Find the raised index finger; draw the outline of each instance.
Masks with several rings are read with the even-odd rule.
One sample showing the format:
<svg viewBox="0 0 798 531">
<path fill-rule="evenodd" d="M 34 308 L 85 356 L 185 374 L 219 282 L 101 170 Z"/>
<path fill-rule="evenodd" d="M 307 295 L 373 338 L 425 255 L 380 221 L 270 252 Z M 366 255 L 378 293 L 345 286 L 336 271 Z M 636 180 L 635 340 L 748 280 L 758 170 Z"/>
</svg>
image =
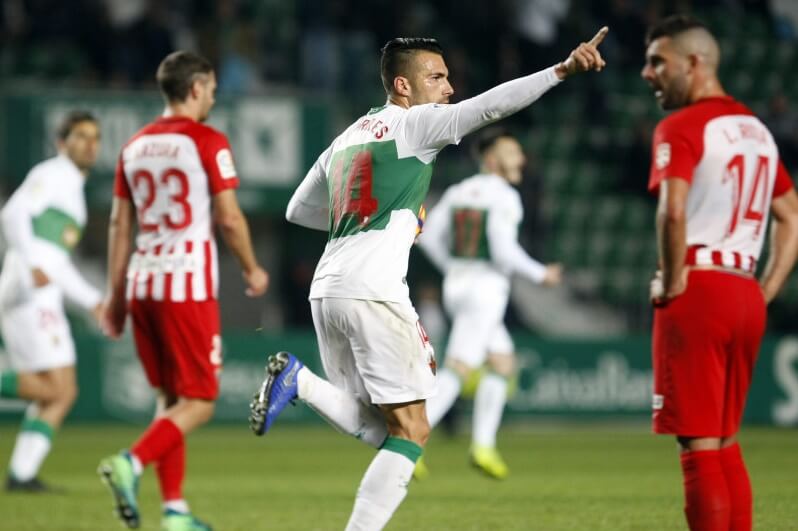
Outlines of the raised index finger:
<svg viewBox="0 0 798 531">
<path fill-rule="evenodd" d="M 588 43 L 593 46 L 596 47 L 603 41 L 609 30 L 607 26 L 602 27 Z"/>
</svg>

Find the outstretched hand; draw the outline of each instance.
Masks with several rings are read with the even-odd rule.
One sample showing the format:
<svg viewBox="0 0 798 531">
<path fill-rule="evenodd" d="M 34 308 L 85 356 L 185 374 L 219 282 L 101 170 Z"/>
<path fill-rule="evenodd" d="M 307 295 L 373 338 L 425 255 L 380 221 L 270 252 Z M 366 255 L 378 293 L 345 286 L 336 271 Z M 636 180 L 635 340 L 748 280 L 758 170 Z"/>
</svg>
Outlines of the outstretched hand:
<svg viewBox="0 0 798 531">
<path fill-rule="evenodd" d="M 603 41 L 609 30 L 607 26 L 603 26 L 590 41 L 581 43 L 570 54 L 566 60 L 558 64 L 555 68 L 555 72 L 561 80 L 573 74 L 590 70 L 601 71 L 606 64 L 598 50 L 599 44 Z"/>
</svg>

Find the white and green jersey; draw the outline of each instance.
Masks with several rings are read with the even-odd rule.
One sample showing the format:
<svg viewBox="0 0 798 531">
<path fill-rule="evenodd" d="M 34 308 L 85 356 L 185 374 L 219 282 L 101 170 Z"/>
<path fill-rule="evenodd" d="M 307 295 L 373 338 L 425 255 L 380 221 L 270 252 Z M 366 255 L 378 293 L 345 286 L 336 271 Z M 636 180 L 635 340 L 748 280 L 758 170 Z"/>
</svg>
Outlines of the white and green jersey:
<svg viewBox="0 0 798 531">
<path fill-rule="evenodd" d="M 518 228 L 523 219 L 523 208 L 520 193 L 499 175 L 479 174 L 468 178 L 448 188 L 434 208 L 430 210 L 419 245 L 447 278 L 466 277 L 473 279 L 475 275 L 494 277 L 497 282 L 509 289 L 509 277 L 515 273 L 537 282 L 542 282 L 545 275 L 545 266 L 528 256 L 518 242 Z"/>
<path fill-rule="evenodd" d="M 296 191 L 289 204 L 286 216 L 288 220 L 307 227 L 329 231 L 329 240 L 317 266 L 310 292 L 310 299 L 333 297 L 410 303 L 406 275 L 410 249 L 417 234 L 419 212 L 428 190 L 433 164 L 439 151 L 447 145 L 459 143 L 463 135 L 526 107 L 559 82 L 552 67 L 538 73 L 511 81 L 458 104 L 426 104 L 406 108 L 392 104 L 371 110 L 346 129 L 318 159 Z"/>
<path fill-rule="evenodd" d="M 80 240 L 87 218 L 84 190 L 85 177 L 67 155 L 59 155 L 34 166 L 3 208 L 1 213 L 3 230 L 8 246 L 0 276 L 0 305 L 6 308 L 25 301 L 29 298 L 33 290 L 31 269 L 40 268 L 60 291 L 78 305 L 90 309 L 100 302 L 101 294 L 83 278 L 71 261 L 70 254 Z"/>
</svg>

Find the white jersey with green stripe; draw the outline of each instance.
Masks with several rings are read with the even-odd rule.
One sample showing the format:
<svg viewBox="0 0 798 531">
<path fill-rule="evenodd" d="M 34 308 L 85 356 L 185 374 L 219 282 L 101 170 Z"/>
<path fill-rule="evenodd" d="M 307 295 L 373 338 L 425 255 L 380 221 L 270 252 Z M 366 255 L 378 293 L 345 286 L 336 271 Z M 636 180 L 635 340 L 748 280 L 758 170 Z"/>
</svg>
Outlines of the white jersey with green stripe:
<svg viewBox="0 0 798 531">
<path fill-rule="evenodd" d="M 460 140 L 452 137 L 432 145 L 422 137 L 425 129 L 412 122 L 422 113 L 428 116 L 436 112 L 433 104 L 406 109 L 392 104 L 369 111 L 338 137 L 320 159 L 318 169 L 326 175 L 329 202 L 328 243 L 316 269 L 309 298 L 338 297 L 397 302 L 410 302 L 406 276 L 409 254 L 418 229 L 418 217 L 428 190 L 435 156 L 444 146 Z"/>
<path fill-rule="evenodd" d="M 85 177 L 71 160 L 63 154 L 44 161 L 34 166 L 3 208 L 1 215 L 3 232 L 9 247 L 6 254 L 0 279 L 0 305 L 5 308 L 23 302 L 29 298 L 33 290 L 31 269 L 40 268 L 56 286 L 72 301 L 86 308 L 91 308 L 100 302 L 101 293 L 87 282 L 74 266 L 70 254 L 79 241 L 87 219 L 87 212 L 84 194 Z"/>
<path fill-rule="evenodd" d="M 457 144 L 466 134 L 528 106 L 560 81 L 552 67 L 536 73 L 507 82 L 472 98 L 453 104 L 422 104 L 407 108 L 392 104 L 372 110 L 349 126 L 317 160 L 291 198 L 286 213 L 287 220 L 310 228 L 328 231 L 329 240 L 316 269 L 310 292 L 310 299 L 332 297 L 410 303 L 406 277 L 409 253 L 419 227 L 419 216 L 428 188 L 433 164 L 439 151 L 449 144 Z"/>
<path fill-rule="evenodd" d="M 482 275 L 486 277 L 495 277 L 495 281 L 509 288 L 509 278 L 513 274 L 524 276 L 535 282 L 541 282 L 545 274 L 545 266 L 528 256 L 518 242 L 518 230 L 523 218 L 523 208 L 520 193 L 502 177 L 489 174 L 477 174 L 449 187 L 435 206 L 431 209 L 425 225 L 425 230 L 419 239 L 419 245 L 446 277 Z"/>
</svg>

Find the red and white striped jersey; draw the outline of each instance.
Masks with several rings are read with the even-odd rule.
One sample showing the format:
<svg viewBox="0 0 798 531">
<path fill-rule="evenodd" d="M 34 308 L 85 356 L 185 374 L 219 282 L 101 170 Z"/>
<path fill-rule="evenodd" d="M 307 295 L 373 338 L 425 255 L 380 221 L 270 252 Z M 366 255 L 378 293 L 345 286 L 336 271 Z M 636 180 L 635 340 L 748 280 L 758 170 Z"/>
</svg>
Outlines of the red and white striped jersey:
<svg viewBox="0 0 798 531">
<path fill-rule="evenodd" d="M 216 298 L 218 287 L 218 259 L 212 224 L 212 196 L 225 190 L 238 187 L 238 180 L 228 140 L 221 132 L 186 117 L 162 117 L 140 130 L 123 148 L 117 164 L 114 192 L 116 196 L 133 202 L 137 211 L 138 229 L 135 251 L 130 260 L 127 277 L 127 298 L 175 301 L 200 301 Z"/>
<path fill-rule="evenodd" d="M 777 147 L 769 129 L 744 105 L 727 96 L 703 99 L 668 116 L 659 123 L 654 134 L 649 190 L 656 194 L 662 181 L 669 178 L 680 178 L 690 183 L 686 207 L 688 256 L 688 265 L 717 265 L 739 269 L 753 273 L 760 255 L 769 217 L 771 199 L 792 189 L 792 182 L 779 158 Z"/>
</svg>

